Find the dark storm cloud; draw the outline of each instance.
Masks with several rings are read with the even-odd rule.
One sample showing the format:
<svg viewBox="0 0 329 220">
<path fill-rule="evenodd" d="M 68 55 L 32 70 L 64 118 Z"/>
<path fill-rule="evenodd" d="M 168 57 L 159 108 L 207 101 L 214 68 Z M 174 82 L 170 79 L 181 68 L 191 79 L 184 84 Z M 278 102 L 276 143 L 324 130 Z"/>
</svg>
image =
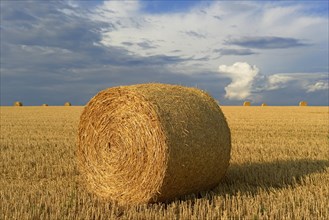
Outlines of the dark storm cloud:
<svg viewBox="0 0 329 220">
<path fill-rule="evenodd" d="M 82 44 L 83 43 L 87 44 L 93 41 L 97 41 L 100 37 L 97 33 L 100 27 L 94 23 L 78 15 L 74 14 L 77 9 L 71 7 L 61 2 L 11 2 L 13 3 L 6 2 L 2 7 L 1 13 L 3 14 L 2 25 L 2 40 L 7 43 L 29 45 L 49 46 L 70 49 L 74 49 L 81 48 Z M 73 14 L 65 14 L 64 10 L 71 12 Z M 19 15 L 26 14 L 23 18 Z M 32 19 L 24 19 L 27 17 Z M 107 24 L 101 24 L 104 26 Z"/>
<path fill-rule="evenodd" d="M 70 101 L 74 104 L 84 104 L 99 90 L 112 86 L 151 82 L 173 83 L 192 86 L 207 81 L 209 76 L 195 77 L 179 74 L 172 71 L 168 66 L 186 61 L 187 60 L 177 56 L 154 55 L 146 58 L 135 55 L 130 55 L 125 49 L 118 47 L 106 47 L 99 43 L 101 39 L 100 29 L 115 29 L 117 24 L 96 22 L 87 18 L 88 12 L 83 9 L 71 6 L 64 2 L 58 1 L 46 2 L 6 2 L 1 2 L 1 105 L 10 105 L 17 100 L 23 101 L 27 105 L 38 105 L 42 103 L 47 103 L 51 105 L 61 105 L 66 101 Z M 151 42 L 142 42 L 139 46 L 145 49 L 153 47 Z M 129 42 L 124 42 L 125 46 L 133 44 Z M 213 78 L 210 82 L 217 82 Z M 213 92 L 218 93 L 218 89 Z"/>
<path fill-rule="evenodd" d="M 134 43 L 128 42 L 122 42 L 121 44 L 126 46 L 130 46 L 134 45 Z"/>
<path fill-rule="evenodd" d="M 212 17 L 218 20 L 222 20 L 223 19 L 219 16 L 214 16 Z"/>
<path fill-rule="evenodd" d="M 226 48 L 223 48 L 219 49 L 215 49 L 214 52 L 216 52 L 220 54 L 221 56 L 225 55 L 229 55 L 242 56 L 258 54 L 258 53 L 250 49 L 234 49 Z"/>
<path fill-rule="evenodd" d="M 277 49 L 290 48 L 295 47 L 308 46 L 309 44 L 304 43 L 299 39 L 291 38 L 287 38 L 271 36 L 265 36 L 261 37 L 251 37 L 231 38 L 227 39 L 224 43 L 227 45 L 234 45 L 243 47 L 247 48 L 260 49 Z"/>
<path fill-rule="evenodd" d="M 185 33 L 185 34 L 189 36 L 198 38 L 203 39 L 207 38 L 206 37 L 205 35 L 198 33 L 194 31 L 188 31 L 183 33 Z"/>
<path fill-rule="evenodd" d="M 157 47 L 148 42 L 144 41 L 144 42 L 137 43 L 137 45 L 143 49 L 150 49 L 155 48 Z"/>
</svg>

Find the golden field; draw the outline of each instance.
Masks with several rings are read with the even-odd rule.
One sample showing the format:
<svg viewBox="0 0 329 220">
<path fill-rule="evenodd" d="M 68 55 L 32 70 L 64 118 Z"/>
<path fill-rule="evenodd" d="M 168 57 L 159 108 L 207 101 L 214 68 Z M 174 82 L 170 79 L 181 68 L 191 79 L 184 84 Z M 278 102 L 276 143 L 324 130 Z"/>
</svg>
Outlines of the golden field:
<svg viewBox="0 0 329 220">
<path fill-rule="evenodd" d="M 0 107 L 1 126 L 0 147 L 0 219 L 329 219 L 329 107 L 233 107 L 223 106 L 222 109 L 227 119 L 232 135 L 232 145 L 231 164 L 224 179 L 214 190 L 184 197 L 167 204 L 160 203 L 130 207 L 122 207 L 100 200 L 86 191 L 79 182 L 79 172 L 76 166 L 75 153 L 78 120 L 84 107 Z"/>
</svg>

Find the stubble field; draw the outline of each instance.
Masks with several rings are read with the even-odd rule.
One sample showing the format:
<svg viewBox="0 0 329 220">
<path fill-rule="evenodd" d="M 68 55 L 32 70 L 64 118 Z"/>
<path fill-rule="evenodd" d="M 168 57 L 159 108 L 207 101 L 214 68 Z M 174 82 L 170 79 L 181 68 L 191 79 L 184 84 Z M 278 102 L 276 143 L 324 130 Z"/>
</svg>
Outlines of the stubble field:
<svg viewBox="0 0 329 220">
<path fill-rule="evenodd" d="M 223 181 L 211 191 L 185 197 L 166 204 L 161 203 L 131 207 L 121 207 L 98 199 L 86 191 L 79 182 L 79 172 L 76 166 L 75 156 L 77 127 L 82 107 L 0 107 L 1 126 L 0 147 L 0 219 L 162 219 L 329 219 L 329 107 L 222 107 L 232 133 L 232 145 L 231 164 Z"/>
</svg>

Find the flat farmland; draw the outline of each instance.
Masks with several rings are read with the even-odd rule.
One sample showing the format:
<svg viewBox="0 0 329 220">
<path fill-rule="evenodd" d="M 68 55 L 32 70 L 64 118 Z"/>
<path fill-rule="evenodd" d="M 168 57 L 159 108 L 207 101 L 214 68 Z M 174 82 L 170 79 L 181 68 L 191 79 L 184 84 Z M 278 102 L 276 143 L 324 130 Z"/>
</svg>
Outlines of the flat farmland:
<svg viewBox="0 0 329 220">
<path fill-rule="evenodd" d="M 0 107 L 1 126 L 0 147 L 0 219 L 329 219 L 329 107 L 252 107 L 239 107 L 223 106 L 222 108 L 231 130 L 232 140 L 231 164 L 224 179 L 214 190 L 193 195 L 189 195 L 166 204 L 160 203 L 128 207 L 121 207 L 99 199 L 85 190 L 80 182 L 79 173 L 76 164 L 75 155 L 78 123 L 83 107 L 72 106 L 68 107 L 22 107 Z"/>
</svg>

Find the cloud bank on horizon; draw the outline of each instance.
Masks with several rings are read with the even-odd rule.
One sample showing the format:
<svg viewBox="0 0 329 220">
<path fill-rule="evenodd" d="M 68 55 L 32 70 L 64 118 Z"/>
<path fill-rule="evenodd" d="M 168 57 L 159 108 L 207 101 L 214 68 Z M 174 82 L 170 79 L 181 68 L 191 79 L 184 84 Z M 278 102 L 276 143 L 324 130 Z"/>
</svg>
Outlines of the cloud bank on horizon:
<svg viewBox="0 0 329 220">
<path fill-rule="evenodd" d="M 58 104 L 68 101 L 78 104 L 85 104 L 97 91 L 111 86 L 150 82 L 172 83 L 198 87 L 207 91 L 223 104 L 232 105 L 239 104 L 244 100 L 249 100 L 257 104 L 264 101 L 274 105 L 294 105 L 304 98 L 314 105 L 328 105 L 328 33 L 328 5 L 321 2 L 249 2 L 196 1 L 175 3 L 147 1 L 108 1 L 95 3 L 74 1 L 57 1 L 42 3 L 34 1 L 20 2 L 1 2 L 1 105 L 11 105 L 16 99 L 32 105 L 40 104 L 44 102 Z"/>
</svg>

